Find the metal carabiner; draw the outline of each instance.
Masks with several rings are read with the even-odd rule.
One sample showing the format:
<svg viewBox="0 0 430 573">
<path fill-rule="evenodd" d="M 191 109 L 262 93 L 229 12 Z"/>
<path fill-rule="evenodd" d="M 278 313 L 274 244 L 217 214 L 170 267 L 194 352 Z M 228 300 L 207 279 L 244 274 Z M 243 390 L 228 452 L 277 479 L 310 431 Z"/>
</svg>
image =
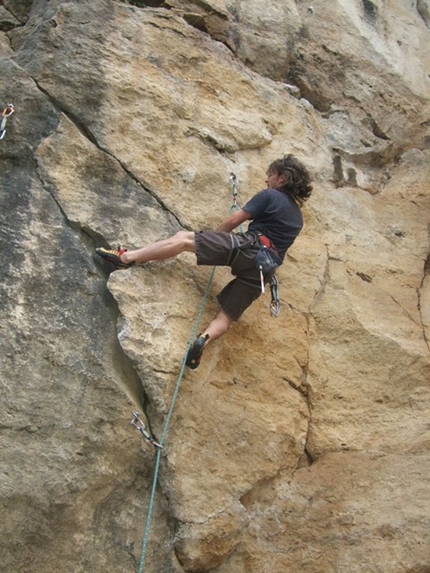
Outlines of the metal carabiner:
<svg viewBox="0 0 430 573">
<path fill-rule="evenodd" d="M 14 113 L 14 105 L 10 103 L 11 104 L 7 104 L 2 113 L 2 116 L 9 117 Z"/>
<path fill-rule="evenodd" d="M 146 439 L 154 445 L 154 447 L 161 448 L 163 448 L 146 429 L 146 427 L 142 420 L 140 419 L 138 410 L 133 413 L 133 420 L 131 421 L 131 425 L 140 431 L 144 437 Z"/>
<path fill-rule="evenodd" d="M 7 104 L 2 113 L 2 119 L 0 125 L 0 139 L 1 141 L 4 137 L 6 133 L 6 127 L 7 119 L 15 112 L 13 104 Z"/>
</svg>

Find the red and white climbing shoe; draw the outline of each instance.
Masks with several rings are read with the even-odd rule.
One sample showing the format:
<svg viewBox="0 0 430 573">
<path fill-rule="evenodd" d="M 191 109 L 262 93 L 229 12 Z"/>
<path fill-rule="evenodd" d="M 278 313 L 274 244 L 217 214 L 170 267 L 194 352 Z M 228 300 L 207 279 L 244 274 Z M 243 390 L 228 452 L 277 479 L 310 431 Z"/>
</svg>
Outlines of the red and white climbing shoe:
<svg viewBox="0 0 430 573">
<path fill-rule="evenodd" d="M 209 335 L 207 334 L 204 336 L 200 334 L 196 339 L 190 349 L 188 353 L 186 361 L 186 365 L 191 369 L 195 369 L 199 366 L 201 358 L 206 342 L 209 338 Z"/>
<path fill-rule="evenodd" d="M 118 245 L 118 249 L 113 249 L 109 250 L 104 248 L 97 248 L 96 253 L 105 260 L 115 265 L 119 269 L 124 269 L 134 266 L 135 262 L 129 263 L 122 262 L 120 256 L 128 250 L 124 248 L 120 248 Z"/>
</svg>

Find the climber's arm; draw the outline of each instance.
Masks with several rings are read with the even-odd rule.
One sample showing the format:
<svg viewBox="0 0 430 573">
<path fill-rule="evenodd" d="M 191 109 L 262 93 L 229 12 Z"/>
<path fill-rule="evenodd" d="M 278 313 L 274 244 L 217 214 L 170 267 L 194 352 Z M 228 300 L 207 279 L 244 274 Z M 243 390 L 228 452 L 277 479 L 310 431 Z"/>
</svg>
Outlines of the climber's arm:
<svg viewBox="0 0 430 573">
<path fill-rule="evenodd" d="M 216 231 L 225 231 L 230 232 L 241 224 L 245 221 L 251 219 L 250 214 L 246 211 L 242 209 L 234 212 L 221 222 L 219 226 L 216 229 Z"/>
</svg>

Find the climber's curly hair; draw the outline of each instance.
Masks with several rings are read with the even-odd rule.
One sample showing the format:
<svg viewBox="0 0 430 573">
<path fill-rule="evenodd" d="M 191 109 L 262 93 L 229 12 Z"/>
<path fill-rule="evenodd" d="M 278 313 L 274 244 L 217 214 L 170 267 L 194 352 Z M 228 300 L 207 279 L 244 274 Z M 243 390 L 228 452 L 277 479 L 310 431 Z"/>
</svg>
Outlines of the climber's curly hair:
<svg viewBox="0 0 430 573">
<path fill-rule="evenodd" d="M 305 166 L 296 158 L 291 153 L 282 158 L 274 161 L 270 164 L 267 172 L 268 174 L 273 173 L 280 175 L 284 174 L 286 177 L 286 183 L 278 189 L 289 194 L 298 202 L 300 206 L 310 197 L 313 188 L 311 184 L 311 177 L 309 172 Z"/>
</svg>

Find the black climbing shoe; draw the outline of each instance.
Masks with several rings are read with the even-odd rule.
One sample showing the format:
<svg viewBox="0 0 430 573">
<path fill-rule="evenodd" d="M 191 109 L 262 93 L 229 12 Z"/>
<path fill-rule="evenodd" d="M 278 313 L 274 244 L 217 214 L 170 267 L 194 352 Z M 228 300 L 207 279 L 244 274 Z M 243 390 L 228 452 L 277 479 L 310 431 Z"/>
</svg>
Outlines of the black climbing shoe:
<svg viewBox="0 0 430 573">
<path fill-rule="evenodd" d="M 125 269 L 130 267 L 134 265 L 134 262 L 130 263 L 125 263 L 121 261 L 120 256 L 128 249 L 118 247 L 118 249 L 114 249 L 110 250 L 103 248 L 97 248 L 96 253 L 105 260 L 109 262 L 114 264 L 118 269 Z"/>
<path fill-rule="evenodd" d="M 209 339 L 209 335 L 207 334 L 204 336 L 200 334 L 196 339 L 190 349 L 188 353 L 186 361 L 186 365 L 191 369 L 195 369 L 199 366 L 204 347 L 205 343 Z"/>
</svg>

